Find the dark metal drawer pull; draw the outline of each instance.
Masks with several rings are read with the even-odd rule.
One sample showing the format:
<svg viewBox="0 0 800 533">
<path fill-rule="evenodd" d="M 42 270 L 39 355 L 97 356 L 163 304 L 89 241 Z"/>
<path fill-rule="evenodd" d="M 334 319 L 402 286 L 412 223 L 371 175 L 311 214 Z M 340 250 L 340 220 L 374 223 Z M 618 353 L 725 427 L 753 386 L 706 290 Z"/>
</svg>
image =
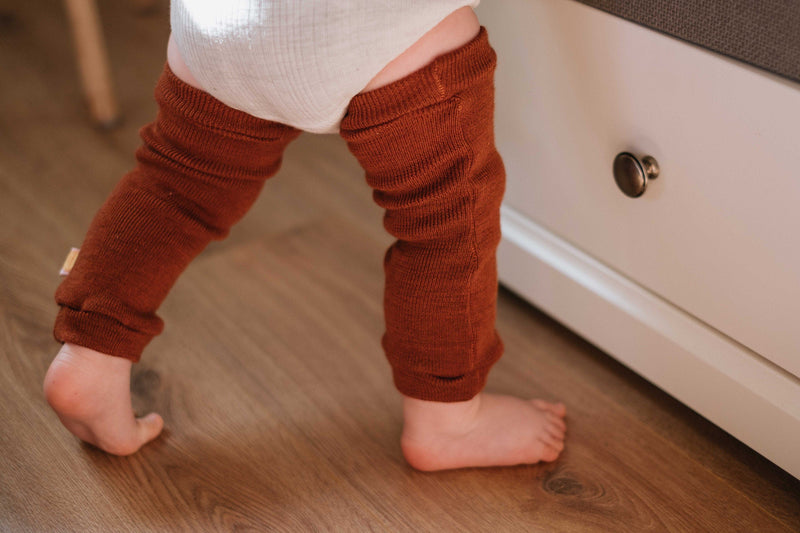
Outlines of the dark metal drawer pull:
<svg viewBox="0 0 800 533">
<path fill-rule="evenodd" d="M 613 172 L 616 183 L 620 190 L 629 197 L 636 198 L 644 194 L 649 180 L 656 179 L 659 174 L 659 167 L 657 162 L 652 156 L 645 156 L 639 161 L 636 156 L 628 152 L 621 152 L 615 157 L 613 165 Z"/>
</svg>

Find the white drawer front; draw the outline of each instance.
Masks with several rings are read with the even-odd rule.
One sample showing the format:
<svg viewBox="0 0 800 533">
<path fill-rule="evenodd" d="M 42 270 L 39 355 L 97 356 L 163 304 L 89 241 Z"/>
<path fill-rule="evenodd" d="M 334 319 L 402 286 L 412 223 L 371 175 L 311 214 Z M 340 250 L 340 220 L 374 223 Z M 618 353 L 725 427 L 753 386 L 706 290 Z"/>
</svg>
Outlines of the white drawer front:
<svg viewBox="0 0 800 533">
<path fill-rule="evenodd" d="M 508 171 L 507 204 L 604 263 L 787 370 L 800 377 L 800 181 L 800 86 L 692 45 L 658 33 L 577 2 L 561 0 L 505 0 L 478 10 L 498 54 L 496 139 Z M 656 157 L 662 173 L 639 199 L 628 198 L 616 187 L 611 170 L 615 154 L 624 151 Z"/>
</svg>

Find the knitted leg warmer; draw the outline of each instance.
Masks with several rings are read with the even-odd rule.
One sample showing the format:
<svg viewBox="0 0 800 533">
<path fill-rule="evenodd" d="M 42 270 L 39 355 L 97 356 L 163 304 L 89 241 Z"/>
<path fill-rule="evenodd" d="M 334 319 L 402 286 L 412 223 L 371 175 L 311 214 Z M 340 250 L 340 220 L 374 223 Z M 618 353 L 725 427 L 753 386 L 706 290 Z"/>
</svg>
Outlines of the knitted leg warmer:
<svg viewBox="0 0 800 533">
<path fill-rule="evenodd" d="M 340 132 L 365 170 L 375 201 L 385 209 L 384 226 L 397 240 L 387 251 L 383 262 L 386 277 L 384 302 L 386 330 L 381 342 L 393 371 L 395 386 L 405 395 L 424 400 L 449 402 L 469 400 L 483 388 L 491 365 L 501 356 L 504 347 L 495 329 L 497 278 L 495 252 L 500 239 L 499 209 L 505 187 L 505 169 L 494 144 L 493 124 L 495 51 L 490 47 L 485 27 L 465 46 L 439 57 L 430 64 L 400 80 L 352 98 Z"/>
<path fill-rule="evenodd" d="M 156 120 L 139 131 L 144 143 L 136 152 L 137 166 L 120 181 L 93 219 L 74 267 L 56 291 L 56 301 L 60 306 L 53 334 L 58 341 L 75 343 L 101 352 L 137 361 L 148 342 L 164 328 L 156 311 L 179 275 L 212 239 L 220 240 L 227 236 L 232 225 L 242 218 L 255 201 L 266 179 L 277 172 L 285 147 L 301 133 L 292 127 L 257 118 L 226 106 L 206 93 L 184 83 L 166 66 L 157 84 L 155 96 L 160 108 Z"/>
</svg>

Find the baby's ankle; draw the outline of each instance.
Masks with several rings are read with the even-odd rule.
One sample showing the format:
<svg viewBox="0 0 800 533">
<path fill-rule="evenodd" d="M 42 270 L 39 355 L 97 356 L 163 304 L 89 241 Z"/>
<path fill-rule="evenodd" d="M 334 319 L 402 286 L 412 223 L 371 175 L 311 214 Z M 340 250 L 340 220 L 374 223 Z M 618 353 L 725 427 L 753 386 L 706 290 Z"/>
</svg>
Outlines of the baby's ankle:
<svg viewBox="0 0 800 533">
<path fill-rule="evenodd" d="M 43 390 L 48 404 L 59 414 L 77 415 L 96 408 L 97 391 L 113 386 L 119 376 L 129 376 L 132 363 L 128 360 L 104 354 L 92 349 L 69 343 L 64 343 L 52 362 L 46 374 L 43 385 Z"/>
<path fill-rule="evenodd" d="M 445 402 L 429 401 L 403 396 L 404 426 L 405 432 L 422 433 L 430 431 L 452 433 L 462 433 L 472 429 L 480 409 L 481 399 L 480 393 L 469 400 L 454 402 Z"/>
</svg>

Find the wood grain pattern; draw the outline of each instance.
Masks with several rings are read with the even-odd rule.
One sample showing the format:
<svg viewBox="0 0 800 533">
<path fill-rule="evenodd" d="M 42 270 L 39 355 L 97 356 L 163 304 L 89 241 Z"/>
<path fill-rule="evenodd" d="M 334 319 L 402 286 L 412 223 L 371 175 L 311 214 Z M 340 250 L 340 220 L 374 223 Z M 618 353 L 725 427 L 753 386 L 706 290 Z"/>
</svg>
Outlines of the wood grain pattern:
<svg viewBox="0 0 800 533">
<path fill-rule="evenodd" d="M 471 469 L 433 474 L 418 473 L 405 465 L 399 449 L 400 403 L 380 348 L 382 321 L 382 252 L 390 242 L 359 168 L 338 137 L 304 135 L 290 148 L 281 173 L 268 183 L 256 206 L 224 242 L 212 244 L 181 277 L 161 310 L 168 328 L 150 346 L 131 379 L 136 410 L 162 412 L 168 425 L 164 435 L 132 458 L 111 457 L 78 442 L 62 428 L 42 398 L 41 381 L 57 346 L 51 335 L 58 270 L 70 246 L 78 245 L 92 215 L 133 160 L 138 127 L 153 116 L 152 88 L 163 62 L 169 16 L 163 2 L 151 18 L 132 18 L 126 3 L 101 2 L 115 64 L 123 64 L 117 83 L 128 120 L 118 132 L 97 132 L 74 101 L 79 95 L 68 48 L 63 47 L 68 32 L 59 2 L 38 0 L 13 5 L 13 21 L 0 26 L 0 63 L 9 82 L 0 84 L 0 506 L 0 530 L 5 531 L 513 531 L 573 532 L 706 531 L 790 532 L 800 530 L 800 483 L 514 295 L 501 289 L 498 326 L 508 351 L 490 376 L 490 390 L 564 400 L 570 410 L 567 449 L 557 463 L 502 469 Z"/>
</svg>

